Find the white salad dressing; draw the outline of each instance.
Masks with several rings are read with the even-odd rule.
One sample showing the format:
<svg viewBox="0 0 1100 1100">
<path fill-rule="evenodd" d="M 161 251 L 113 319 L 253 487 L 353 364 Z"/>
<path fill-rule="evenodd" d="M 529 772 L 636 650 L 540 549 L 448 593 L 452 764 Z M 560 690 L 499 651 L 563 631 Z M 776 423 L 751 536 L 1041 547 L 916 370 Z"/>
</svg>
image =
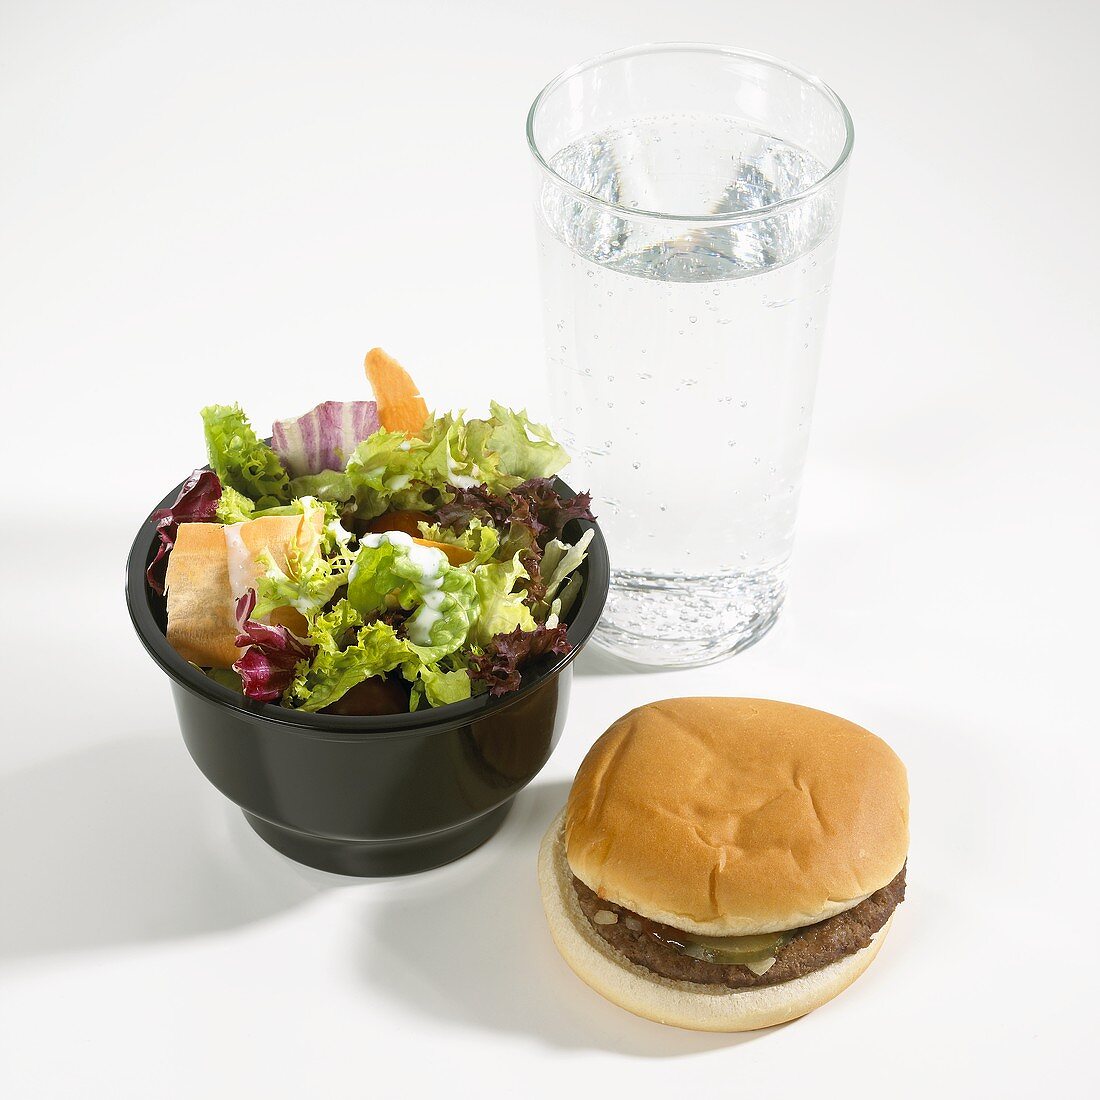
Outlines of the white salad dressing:
<svg viewBox="0 0 1100 1100">
<path fill-rule="evenodd" d="M 250 588 L 255 587 L 255 564 L 254 559 L 243 539 L 241 531 L 242 523 L 224 525 L 223 531 L 227 548 L 228 571 L 230 588 L 234 600 L 239 599 Z"/>
<path fill-rule="evenodd" d="M 335 518 L 326 525 L 326 529 L 335 539 L 340 544 L 345 545 L 351 540 L 352 534 L 344 528 L 339 518 Z"/>
<path fill-rule="evenodd" d="M 442 608 L 444 603 L 448 598 L 447 594 L 435 587 L 423 593 L 423 602 L 421 608 L 406 622 L 406 630 L 411 641 L 417 645 L 426 646 L 431 644 L 431 628 L 443 617 Z"/>
<path fill-rule="evenodd" d="M 423 605 L 406 621 L 406 629 L 410 640 L 417 645 L 426 646 L 431 644 L 430 632 L 432 627 L 443 617 L 442 608 L 449 596 L 442 591 L 443 574 L 447 559 L 443 552 L 433 547 L 422 546 L 405 532 L 392 531 L 366 535 L 361 540 L 361 546 L 376 549 L 385 544 L 403 547 L 407 552 L 408 560 L 421 575 L 416 582 Z"/>
</svg>

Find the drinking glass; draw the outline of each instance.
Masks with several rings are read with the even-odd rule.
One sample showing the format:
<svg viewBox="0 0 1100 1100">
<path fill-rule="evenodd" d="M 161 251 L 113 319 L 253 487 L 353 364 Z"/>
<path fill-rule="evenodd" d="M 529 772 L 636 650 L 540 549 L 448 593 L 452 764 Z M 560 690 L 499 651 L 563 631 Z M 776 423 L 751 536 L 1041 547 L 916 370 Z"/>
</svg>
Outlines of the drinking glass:
<svg viewBox="0 0 1100 1100">
<path fill-rule="evenodd" d="M 590 489 L 612 558 L 612 590 L 596 638 L 606 649 L 643 665 L 685 666 L 715 661 L 756 642 L 774 623 L 784 597 L 853 128 L 846 106 L 821 80 L 771 57 L 713 45 L 667 44 L 636 47 L 592 59 L 558 76 L 535 98 L 526 131 L 536 167 L 536 211 L 553 424 L 574 457 L 570 482 Z"/>
</svg>

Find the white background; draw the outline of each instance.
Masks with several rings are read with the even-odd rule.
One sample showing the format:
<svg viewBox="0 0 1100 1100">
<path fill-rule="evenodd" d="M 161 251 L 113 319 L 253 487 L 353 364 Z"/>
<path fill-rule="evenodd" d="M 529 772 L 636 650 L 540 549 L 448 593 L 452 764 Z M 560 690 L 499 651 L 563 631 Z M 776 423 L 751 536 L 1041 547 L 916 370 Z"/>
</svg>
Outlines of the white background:
<svg viewBox="0 0 1100 1100">
<path fill-rule="evenodd" d="M 1097 6 L 1085 3 L 667 3 L 64 3 L 0 3 L 0 365 L 3 371 L 3 729 L 0 750 L 0 1094 L 11 1098 L 710 1095 L 1083 1095 L 1094 987 L 1098 397 Z M 191 764 L 179 738 L 166 684 L 133 637 L 122 602 L 122 561 L 149 506 L 202 459 L 198 406 L 240 398 L 259 425 L 330 398 L 363 395 L 362 353 L 379 343 L 404 361 L 439 407 L 499 400 L 540 408 L 542 348 L 523 120 L 530 99 L 560 68 L 606 48 L 664 39 L 714 40 L 778 54 L 825 76 L 852 108 L 857 136 L 788 608 L 773 633 L 753 651 L 707 670 L 627 675 L 592 650 L 581 656 L 569 725 L 555 756 L 494 840 L 462 863 L 408 880 L 349 882 L 295 866 L 264 846 Z M 774 696 L 838 712 L 884 735 L 909 765 L 914 809 L 909 895 L 877 964 L 840 1000 L 787 1027 L 737 1039 L 668 1031 L 601 1002 L 558 959 L 543 925 L 534 879 L 535 847 L 587 746 L 618 713 L 649 699 L 696 692 Z"/>
</svg>

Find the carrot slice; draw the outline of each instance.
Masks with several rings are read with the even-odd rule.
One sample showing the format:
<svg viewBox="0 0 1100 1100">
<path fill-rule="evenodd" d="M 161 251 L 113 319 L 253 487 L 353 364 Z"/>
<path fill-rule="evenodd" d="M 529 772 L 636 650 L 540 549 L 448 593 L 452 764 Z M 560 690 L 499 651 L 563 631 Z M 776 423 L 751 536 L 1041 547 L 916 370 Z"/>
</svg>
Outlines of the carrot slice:
<svg viewBox="0 0 1100 1100">
<path fill-rule="evenodd" d="M 411 377 L 398 362 L 379 348 L 373 348 L 366 356 L 364 365 L 367 377 L 374 392 L 380 424 L 386 430 L 416 434 L 421 431 L 428 417 L 428 409 Z"/>
<path fill-rule="evenodd" d="M 413 537 L 419 537 L 420 533 L 419 522 L 429 520 L 428 513 L 421 511 L 398 510 L 387 512 L 371 521 L 365 530 L 370 533 L 378 533 L 390 531 L 401 531 Z"/>
<path fill-rule="evenodd" d="M 423 546 L 439 549 L 446 555 L 450 564 L 454 566 L 461 565 L 473 559 L 474 552 L 462 546 L 430 540 L 419 537 L 419 521 L 426 519 L 428 514 L 424 512 L 400 510 L 385 513 L 370 522 L 366 530 L 371 533 L 380 533 L 390 531 L 400 531 L 410 535 L 415 542 Z"/>
<path fill-rule="evenodd" d="M 457 545 L 438 542 L 417 537 L 413 537 L 413 541 L 423 546 L 437 549 L 443 552 L 452 566 L 462 565 L 471 560 L 475 555 L 471 550 Z"/>
</svg>

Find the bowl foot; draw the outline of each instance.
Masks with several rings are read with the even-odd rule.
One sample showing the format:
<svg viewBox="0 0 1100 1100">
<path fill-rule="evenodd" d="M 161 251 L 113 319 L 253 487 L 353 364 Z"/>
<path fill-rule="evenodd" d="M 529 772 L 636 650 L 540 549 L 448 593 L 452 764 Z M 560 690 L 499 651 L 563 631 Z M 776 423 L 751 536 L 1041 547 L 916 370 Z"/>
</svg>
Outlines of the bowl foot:
<svg viewBox="0 0 1100 1100">
<path fill-rule="evenodd" d="M 372 841 L 350 841 L 319 836 L 277 825 L 243 810 L 245 818 L 256 833 L 273 848 L 295 861 L 324 871 L 358 877 L 382 877 L 417 873 L 449 863 L 469 853 L 486 841 L 498 830 L 511 808 L 514 798 L 509 800 L 471 822 L 445 830 L 417 837 Z"/>
</svg>

